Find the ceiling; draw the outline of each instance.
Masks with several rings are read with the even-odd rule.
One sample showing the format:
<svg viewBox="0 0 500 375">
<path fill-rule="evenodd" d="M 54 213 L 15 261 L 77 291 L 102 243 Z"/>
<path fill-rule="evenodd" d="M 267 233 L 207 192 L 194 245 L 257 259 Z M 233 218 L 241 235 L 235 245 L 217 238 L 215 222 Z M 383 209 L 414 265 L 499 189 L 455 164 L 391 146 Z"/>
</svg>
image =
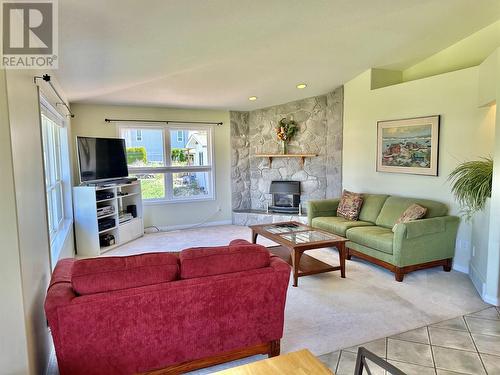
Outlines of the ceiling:
<svg viewBox="0 0 500 375">
<path fill-rule="evenodd" d="M 404 69 L 445 48 L 500 18 L 500 0 L 220 0 L 60 0 L 59 5 L 59 36 L 60 42 L 58 80 L 71 102 L 250 110 L 326 93 L 372 67 Z M 302 82 L 309 84 L 306 89 L 298 90 L 295 85 Z M 249 96 L 258 96 L 257 101 L 248 101 Z"/>
</svg>

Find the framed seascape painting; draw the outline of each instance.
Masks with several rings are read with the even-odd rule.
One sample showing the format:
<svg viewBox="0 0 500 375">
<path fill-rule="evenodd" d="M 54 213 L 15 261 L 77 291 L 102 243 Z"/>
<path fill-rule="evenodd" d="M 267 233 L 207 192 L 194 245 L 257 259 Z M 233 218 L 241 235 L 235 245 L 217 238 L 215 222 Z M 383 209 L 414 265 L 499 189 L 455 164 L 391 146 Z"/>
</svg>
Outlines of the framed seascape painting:
<svg viewBox="0 0 500 375">
<path fill-rule="evenodd" d="M 378 129 L 377 136 L 377 171 L 382 172 L 404 173 L 434 176 L 438 176 L 439 131 L 440 115 L 399 120 L 379 121 L 377 124 Z"/>
</svg>

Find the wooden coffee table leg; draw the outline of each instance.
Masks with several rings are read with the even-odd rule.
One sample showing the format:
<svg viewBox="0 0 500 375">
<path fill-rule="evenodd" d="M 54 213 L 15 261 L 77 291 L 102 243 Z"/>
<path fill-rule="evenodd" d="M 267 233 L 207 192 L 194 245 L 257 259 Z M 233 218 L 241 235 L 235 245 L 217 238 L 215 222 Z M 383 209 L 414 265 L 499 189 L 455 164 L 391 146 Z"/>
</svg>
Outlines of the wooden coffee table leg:
<svg viewBox="0 0 500 375">
<path fill-rule="evenodd" d="M 292 257 L 293 275 L 294 281 L 293 286 L 296 287 L 298 286 L 299 269 L 300 261 L 302 254 L 302 252 L 296 249 L 292 250 Z"/>
<path fill-rule="evenodd" d="M 339 256 L 341 271 L 341 277 L 343 278 L 347 277 L 345 275 L 345 269 L 346 251 L 345 242 L 340 242 L 337 246 L 337 248 L 339 252 Z"/>
<path fill-rule="evenodd" d="M 257 239 L 258 233 L 256 233 L 256 232 L 252 230 L 252 243 L 255 244 L 257 243 Z"/>
</svg>

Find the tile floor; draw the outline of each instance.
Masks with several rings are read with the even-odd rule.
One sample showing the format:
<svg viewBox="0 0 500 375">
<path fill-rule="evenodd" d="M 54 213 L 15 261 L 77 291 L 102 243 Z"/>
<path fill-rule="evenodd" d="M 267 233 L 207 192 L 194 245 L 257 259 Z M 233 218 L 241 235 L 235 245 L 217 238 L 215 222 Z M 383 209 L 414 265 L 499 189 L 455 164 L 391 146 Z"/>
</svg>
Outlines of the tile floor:
<svg viewBox="0 0 500 375">
<path fill-rule="evenodd" d="M 480 374 L 496 375 L 500 374 L 500 308 L 491 307 L 475 313 L 430 325 L 392 336 L 380 339 L 361 345 L 394 365 L 408 375 L 439 375 Z M 336 375 L 353 374 L 358 346 L 348 348 L 323 355 L 319 357 Z M 379 367 L 372 364 L 371 369 L 373 375 L 384 375 L 384 371 Z"/>
</svg>

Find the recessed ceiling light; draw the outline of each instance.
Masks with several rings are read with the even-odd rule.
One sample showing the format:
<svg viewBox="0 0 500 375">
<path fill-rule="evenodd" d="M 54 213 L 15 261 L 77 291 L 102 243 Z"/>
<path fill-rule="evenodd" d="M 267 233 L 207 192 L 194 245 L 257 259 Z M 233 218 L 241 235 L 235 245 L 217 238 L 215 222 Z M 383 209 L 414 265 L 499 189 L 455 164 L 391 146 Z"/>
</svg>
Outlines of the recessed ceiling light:
<svg viewBox="0 0 500 375">
<path fill-rule="evenodd" d="M 303 83 L 299 83 L 301 84 L 298 84 L 295 86 L 299 89 L 303 89 L 307 87 L 307 84 Z"/>
<path fill-rule="evenodd" d="M 256 96 L 252 96 L 248 98 L 248 100 L 253 101 L 257 100 L 257 97 Z"/>
</svg>

